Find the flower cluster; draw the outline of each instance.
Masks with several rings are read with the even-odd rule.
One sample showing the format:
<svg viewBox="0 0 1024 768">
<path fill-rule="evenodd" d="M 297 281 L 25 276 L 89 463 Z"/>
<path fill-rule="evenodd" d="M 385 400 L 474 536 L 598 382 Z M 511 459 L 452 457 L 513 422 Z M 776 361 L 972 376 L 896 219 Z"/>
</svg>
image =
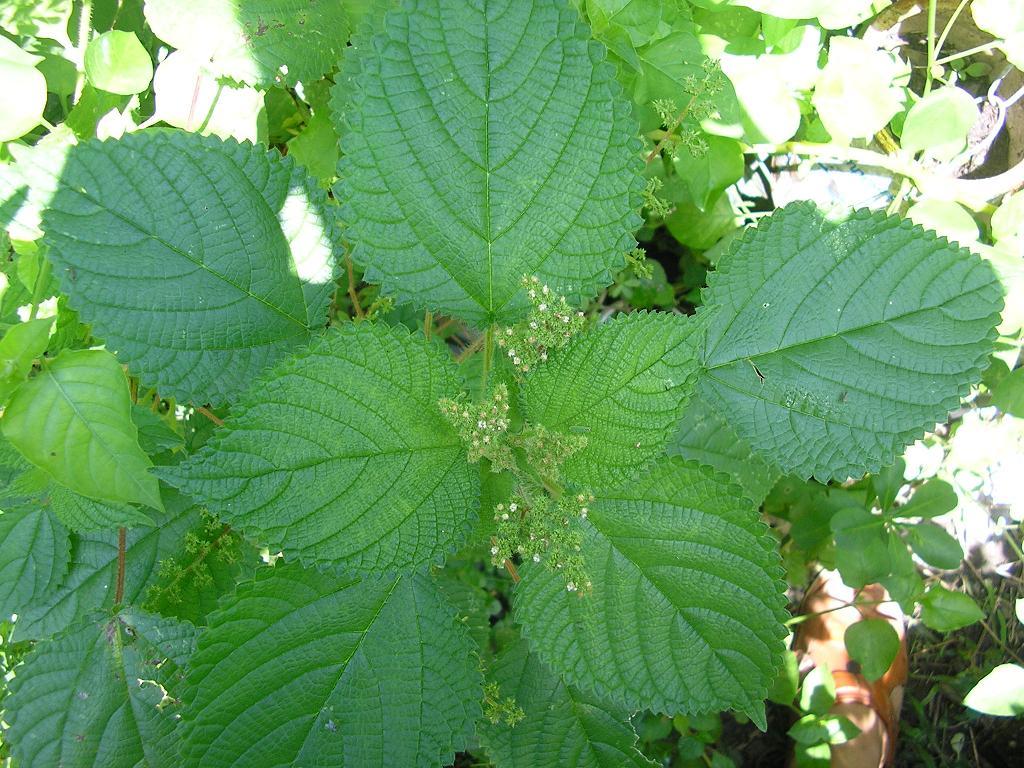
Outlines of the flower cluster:
<svg viewBox="0 0 1024 768">
<path fill-rule="evenodd" d="M 499 330 L 497 343 L 505 352 L 509 360 L 518 372 L 527 373 L 538 365 L 547 361 L 549 352 L 563 346 L 582 329 L 585 323 L 585 313 L 573 308 L 563 296 L 556 295 L 547 284 L 542 284 L 537 277 L 523 277 L 523 284 L 531 304 L 531 309 L 524 323 Z"/>
<path fill-rule="evenodd" d="M 489 403 L 473 404 L 466 401 L 464 396 L 458 399 L 442 399 L 439 403 L 441 411 L 469 447 L 468 460 L 474 464 L 482 458 L 487 458 L 493 462 L 495 471 L 514 468 L 514 459 L 504 439 L 510 424 L 509 413 L 509 393 L 506 385 L 502 382 L 494 388 Z"/>
<path fill-rule="evenodd" d="M 523 450 L 527 464 L 535 470 L 540 476 L 558 482 L 561 477 L 561 468 L 566 459 L 584 448 L 588 442 L 585 435 L 566 434 L 549 430 L 539 424 L 531 424 L 524 427 L 521 432 L 511 437 L 510 442 L 512 446 Z"/>
<path fill-rule="evenodd" d="M 492 563 L 498 567 L 517 556 L 537 563 L 544 562 L 549 569 L 560 572 L 564 578 L 567 591 L 585 594 L 593 587 L 586 571 L 582 551 L 582 534 L 577 520 L 587 518 L 594 497 L 588 494 L 566 495 L 553 499 L 542 492 L 528 497 L 524 494 L 514 495 L 508 504 L 500 503 L 495 508 L 496 533 L 491 546 Z"/>
<path fill-rule="evenodd" d="M 499 684 L 495 682 L 488 682 L 484 686 L 483 712 L 488 721 L 494 725 L 503 722 L 510 727 L 514 727 L 519 722 L 525 718 L 525 713 L 512 697 L 506 697 L 502 698 Z"/>
</svg>

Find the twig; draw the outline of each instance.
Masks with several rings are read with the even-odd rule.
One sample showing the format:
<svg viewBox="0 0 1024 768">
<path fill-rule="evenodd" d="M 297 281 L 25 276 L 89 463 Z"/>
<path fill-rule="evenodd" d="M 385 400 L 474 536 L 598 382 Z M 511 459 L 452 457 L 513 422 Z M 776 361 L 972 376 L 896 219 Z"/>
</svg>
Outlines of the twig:
<svg viewBox="0 0 1024 768">
<path fill-rule="evenodd" d="M 125 571 L 126 561 L 126 528 L 121 526 L 118 530 L 118 542 L 117 565 L 116 583 L 114 604 L 120 606 L 123 600 L 124 594 Z"/>
<path fill-rule="evenodd" d="M 197 413 L 200 413 L 212 422 L 217 426 L 224 426 L 224 420 L 219 417 L 207 408 L 204 406 L 197 406 L 195 409 Z"/>
<path fill-rule="evenodd" d="M 357 319 L 363 319 L 365 316 L 359 301 L 356 289 L 356 281 L 355 281 L 353 264 L 347 248 L 344 255 L 348 280 L 348 295 L 352 303 Z"/>
</svg>

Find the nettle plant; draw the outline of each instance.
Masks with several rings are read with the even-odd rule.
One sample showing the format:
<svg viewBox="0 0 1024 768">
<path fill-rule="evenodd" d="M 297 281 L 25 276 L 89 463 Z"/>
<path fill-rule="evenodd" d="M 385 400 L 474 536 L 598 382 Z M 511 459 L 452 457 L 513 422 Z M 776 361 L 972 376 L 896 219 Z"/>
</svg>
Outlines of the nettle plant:
<svg viewBox="0 0 1024 768">
<path fill-rule="evenodd" d="M 995 275 L 981 259 L 902 219 L 865 211 L 831 219 L 809 205 L 791 205 L 763 219 L 719 259 L 695 316 L 643 311 L 606 317 L 590 302 L 630 260 L 645 196 L 644 159 L 695 139 L 643 146 L 613 65 L 573 9 L 559 0 L 409 0 L 346 49 L 331 103 L 342 154 L 332 195 L 278 151 L 164 128 L 25 153 L 16 166 L 16 220 L 42 237 L 20 245 L 19 262 L 36 271 L 30 316 L 0 340 L 4 489 L 1 597 L 9 623 L 8 666 L 4 737 L 19 765 L 437 766 L 478 744 L 498 766 L 645 764 L 628 718 L 639 709 L 674 714 L 735 709 L 765 728 L 764 700 L 784 649 L 785 588 L 775 542 L 744 487 L 700 461 L 701 443 L 678 438 L 680 419 L 695 407 L 722 426 L 705 438 L 750 446 L 753 464 L 829 482 L 876 471 L 960 402 L 990 350 L 1003 300 Z M 348 35 L 325 18 L 313 38 L 291 23 L 265 28 L 242 82 L 318 76 L 331 68 Z M 488 645 L 487 596 L 452 574 L 468 560 L 515 580 L 509 612 L 520 632 L 494 657 Z M 353 263 L 397 305 L 428 312 L 422 333 L 395 312 L 340 311 Z M 433 329 L 434 313 L 464 322 L 478 339 L 458 361 Z M 58 320 L 37 315 L 52 280 L 60 286 Z M 663 104 L 668 134 L 683 123 Z"/>
</svg>

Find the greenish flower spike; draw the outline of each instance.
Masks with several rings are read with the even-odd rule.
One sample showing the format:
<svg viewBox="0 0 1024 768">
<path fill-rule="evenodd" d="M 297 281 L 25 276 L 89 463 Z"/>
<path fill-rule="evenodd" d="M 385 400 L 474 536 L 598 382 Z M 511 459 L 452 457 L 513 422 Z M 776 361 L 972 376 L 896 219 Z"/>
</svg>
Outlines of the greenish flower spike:
<svg viewBox="0 0 1024 768">
<path fill-rule="evenodd" d="M 494 682 L 484 684 L 484 695 L 483 706 L 484 716 L 493 726 L 503 722 L 510 727 L 514 727 L 525 718 L 525 713 L 512 697 L 502 697 L 499 684 Z"/>
<path fill-rule="evenodd" d="M 508 504 L 500 503 L 495 508 L 496 533 L 490 550 L 493 565 L 501 567 L 515 556 L 538 563 L 544 562 L 547 568 L 562 575 L 566 591 L 583 595 L 590 592 L 593 585 L 585 567 L 582 551 L 582 534 L 577 521 L 587 519 L 594 498 L 591 494 L 563 495 L 553 499 L 542 491 L 532 493 L 521 488 Z"/>
<path fill-rule="evenodd" d="M 585 326 L 585 314 L 571 306 L 565 297 L 557 294 L 535 276 L 529 277 L 524 276 L 522 280 L 531 308 L 525 321 L 516 325 L 504 328 L 498 335 L 498 343 L 518 372 L 527 373 L 538 365 L 547 361 L 549 352 L 564 346 Z"/>
<path fill-rule="evenodd" d="M 491 461 L 493 471 L 513 470 L 515 466 L 515 460 L 505 439 L 509 424 L 509 394 L 506 384 L 497 384 L 492 393 L 489 403 L 475 404 L 467 402 L 464 394 L 454 398 L 444 398 L 439 401 L 440 410 L 468 447 L 468 459 L 471 464 L 486 458 Z"/>
</svg>

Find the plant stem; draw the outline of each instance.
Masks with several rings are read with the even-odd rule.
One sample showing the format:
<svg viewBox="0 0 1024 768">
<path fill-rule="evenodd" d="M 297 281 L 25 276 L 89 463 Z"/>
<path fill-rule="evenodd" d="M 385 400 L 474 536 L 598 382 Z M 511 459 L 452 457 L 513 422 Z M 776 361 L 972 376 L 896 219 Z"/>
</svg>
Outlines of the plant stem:
<svg viewBox="0 0 1024 768">
<path fill-rule="evenodd" d="M 207 408 L 204 406 L 197 406 L 195 409 L 197 413 L 200 413 L 212 422 L 217 426 L 224 426 L 224 421 Z"/>
<path fill-rule="evenodd" d="M 35 320 L 38 314 L 39 305 L 42 299 L 42 295 L 49 280 L 51 272 L 51 265 L 48 259 L 44 255 L 37 275 L 33 291 L 29 320 Z"/>
<path fill-rule="evenodd" d="M 924 86 L 922 95 L 927 96 L 932 88 L 933 76 L 933 69 L 936 64 L 936 27 L 937 5 L 938 0 L 929 0 L 927 23 L 927 66 Z"/>
<path fill-rule="evenodd" d="M 959 16 L 970 0 L 961 0 L 958 6 L 951 15 L 944 27 L 935 46 L 935 56 L 938 57 L 940 55 L 946 40 Z"/>
<path fill-rule="evenodd" d="M 424 334 L 426 341 L 430 342 L 433 322 L 432 312 L 429 310 L 425 310 L 424 321 Z"/>
<path fill-rule="evenodd" d="M 980 45 L 970 49 L 938 59 L 933 63 L 936 65 L 941 65 L 977 54 L 986 52 L 1004 45 L 1005 41 L 1001 39 L 997 39 L 985 44 Z"/>
<path fill-rule="evenodd" d="M 487 384 L 489 372 L 492 364 L 493 350 L 494 324 L 488 326 L 484 337 L 483 360 L 481 379 L 481 396 L 486 397 Z"/>
<path fill-rule="evenodd" d="M 114 604 L 119 607 L 123 601 L 124 593 L 125 569 L 126 559 L 126 528 L 121 526 L 118 530 L 118 546 L 116 583 Z"/>
<path fill-rule="evenodd" d="M 694 93 L 691 97 L 688 103 L 675 119 L 671 125 L 667 127 L 664 135 L 646 158 L 646 164 L 650 164 L 659 154 L 662 150 L 665 144 L 673 135 L 673 131 L 680 125 L 695 103 L 699 94 Z"/>
<path fill-rule="evenodd" d="M 354 267 L 348 250 L 346 248 L 345 255 L 345 262 L 347 271 L 348 285 L 348 295 L 353 305 L 353 308 L 357 319 L 363 319 L 365 316 L 360 303 L 356 289 L 356 283 L 354 275 Z"/>
<path fill-rule="evenodd" d="M 81 96 L 85 81 L 85 51 L 89 41 L 92 16 L 92 0 L 84 0 L 81 9 L 76 39 L 76 51 L 78 70 L 72 104 L 77 104 Z"/>
</svg>

